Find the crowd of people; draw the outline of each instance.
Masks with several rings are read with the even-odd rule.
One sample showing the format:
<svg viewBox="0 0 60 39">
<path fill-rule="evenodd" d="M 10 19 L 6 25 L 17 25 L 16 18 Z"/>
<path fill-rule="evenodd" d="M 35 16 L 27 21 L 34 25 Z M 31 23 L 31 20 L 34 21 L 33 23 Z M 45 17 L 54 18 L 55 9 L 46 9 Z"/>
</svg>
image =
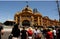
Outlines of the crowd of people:
<svg viewBox="0 0 60 39">
<path fill-rule="evenodd" d="M 51 29 L 53 28 L 49 28 L 43 27 L 43 28 L 41 31 L 40 28 L 36 27 L 33 28 L 31 27 L 26 28 L 25 26 L 21 28 L 23 29 L 21 31 L 20 28 L 18 24 L 15 24 L 13 28 L 12 29 L 11 33 L 12 35 L 12 39 L 42 39 L 42 37 L 45 39 L 60 39 L 60 28 L 55 28 Z M 4 31 L 2 26 L 0 24 L 0 39 L 1 39 L 1 35 L 3 35 Z M 9 37 L 8 39 L 10 39 Z"/>
</svg>

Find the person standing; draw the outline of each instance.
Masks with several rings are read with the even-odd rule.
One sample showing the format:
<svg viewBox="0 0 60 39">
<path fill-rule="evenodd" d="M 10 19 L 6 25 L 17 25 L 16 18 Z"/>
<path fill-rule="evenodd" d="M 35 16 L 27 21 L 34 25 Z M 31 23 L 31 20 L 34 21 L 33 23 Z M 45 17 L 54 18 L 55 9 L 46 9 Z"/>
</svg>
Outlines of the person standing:
<svg viewBox="0 0 60 39">
<path fill-rule="evenodd" d="M 2 36 L 4 32 L 3 27 L 0 23 L 0 39 L 1 39 L 1 34 Z"/>
<path fill-rule="evenodd" d="M 53 39 L 53 31 L 52 33 L 51 29 L 49 29 L 47 30 L 46 39 Z"/>
<path fill-rule="evenodd" d="M 28 33 L 28 39 L 33 39 L 33 31 L 31 27 L 29 27 L 27 31 Z"/>
<path fill-rule="evenodd" d="M 57 28 L 56 32 L 57 38 L 58 39 L 60 39 L 60 28 Z"/>
<path fill-rule="evenodd" d="M 27 39 L 27 29 L 26 31 L 24 26 L 22 31 L 21 29 L 21 39 Z"/>
<path fill-rule="evenodd" d="M 20 30 L 18 26 L 18 24 L 15 24 L 12 30 L 11 34 L 13 35 L 12 39 L 19 39 L 20 34 Z"/>
<path fill-rule="evenodd" d="M 56 39 L 56 31 L 57 30 L 53 29 L 53 38 Z"/>
<path fill-rule="evenodd" d="M 34 39 L 41 39 L 41 31 L 36 27 L 34 31 Z"/>
<path fill-rule="evenodd" d="M 44 39 L 46 39 L 47 28 L 43 28 L 43 33 Z"/>
</svg>

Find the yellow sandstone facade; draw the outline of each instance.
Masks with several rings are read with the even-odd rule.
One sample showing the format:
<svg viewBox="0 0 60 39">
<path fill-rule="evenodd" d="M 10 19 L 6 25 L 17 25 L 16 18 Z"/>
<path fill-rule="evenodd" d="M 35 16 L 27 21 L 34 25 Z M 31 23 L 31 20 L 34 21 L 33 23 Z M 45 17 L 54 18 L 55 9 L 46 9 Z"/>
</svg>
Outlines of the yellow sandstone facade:
<svg viewBox="0 0 60 39">
<path fill-rule="evenodd" d="M 43 17 L 39 12 L 37 12 L 36 8 L 34 12 L 28 5 L 20 12 L 17 12 L 14 17 L 14 21 L 21 26 L 35 26 L 33 25 L 40 26 L 54 26 L 52 25 L 57 26 L 59 26 L 60 25 L 59 22 L 60 21 L 48 19 L 50 18 L 47 16 Z"/>
</svg>

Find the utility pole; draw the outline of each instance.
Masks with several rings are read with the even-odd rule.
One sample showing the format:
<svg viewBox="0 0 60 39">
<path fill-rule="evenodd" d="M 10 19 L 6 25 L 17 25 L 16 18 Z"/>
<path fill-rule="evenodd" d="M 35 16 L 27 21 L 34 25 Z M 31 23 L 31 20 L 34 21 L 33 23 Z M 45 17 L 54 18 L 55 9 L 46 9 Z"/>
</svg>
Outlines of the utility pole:
<svg viewBox="0 0 60 39">
<path fill-rule="evenodd" d="M 58 0 L 56 0 L 58 10 L 59 16 L 59 24 L 60 22 L 60 9 L 59 5 Z"/>
</svg>

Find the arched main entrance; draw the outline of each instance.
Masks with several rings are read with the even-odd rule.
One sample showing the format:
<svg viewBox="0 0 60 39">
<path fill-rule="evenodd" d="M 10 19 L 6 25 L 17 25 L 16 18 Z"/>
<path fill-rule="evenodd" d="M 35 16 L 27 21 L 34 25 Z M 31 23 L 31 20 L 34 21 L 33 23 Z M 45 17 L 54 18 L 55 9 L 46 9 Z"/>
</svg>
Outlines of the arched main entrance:
<svg viewBox="0 0 60 39">
<path fill-rule="evenodd" d="M 30 26 L 30 22 L 28 20 L 24 20 L 22 23 L 23 26 Z"/>
</svg>

